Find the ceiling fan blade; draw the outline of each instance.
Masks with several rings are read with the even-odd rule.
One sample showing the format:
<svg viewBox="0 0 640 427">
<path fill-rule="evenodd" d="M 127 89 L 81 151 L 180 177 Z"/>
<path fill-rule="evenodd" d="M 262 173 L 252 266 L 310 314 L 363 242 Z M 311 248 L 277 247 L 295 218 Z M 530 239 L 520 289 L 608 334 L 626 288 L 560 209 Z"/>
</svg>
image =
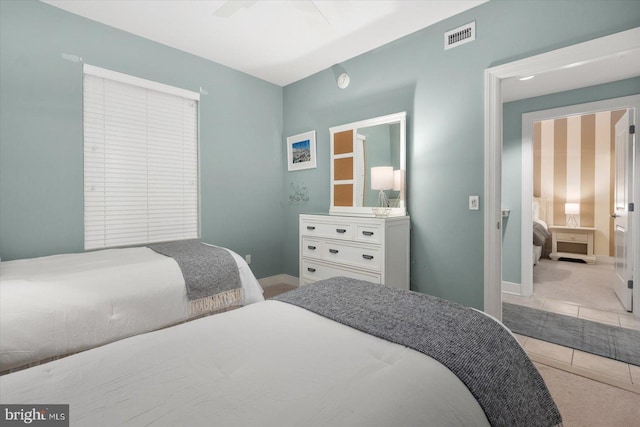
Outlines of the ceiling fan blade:
<svg viewBox="0 0 640 427">
<path fill-rule="evenodd" d="M 225 18 L 229 18 L 242 8 L 249 8 L 253 6 L 258 1 L 254 0 L 228 0 L 214 12 L 214 16 Z"/>
<path fill-rule="evenodd" d="M 300 1 L 293 1 L 292 4 L 294 7 L 301 11 L 311 15 L 320 15 L 328 25 L 329 21 L 325 15 L 321 11 L 313 0 L 302 0 Z"/>
</svg>

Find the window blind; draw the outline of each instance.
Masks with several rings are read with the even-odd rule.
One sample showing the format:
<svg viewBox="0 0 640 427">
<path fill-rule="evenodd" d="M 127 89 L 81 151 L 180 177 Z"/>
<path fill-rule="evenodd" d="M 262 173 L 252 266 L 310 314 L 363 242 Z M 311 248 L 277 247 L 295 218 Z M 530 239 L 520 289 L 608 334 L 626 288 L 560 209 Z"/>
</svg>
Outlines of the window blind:
<svg viewBox="0 0 640 427">
<path fill-rule="evenodd" d="M 156 85 L 160 90 L 152 89 L 154 81 L 139 85 L 136 78 L 123 79 L 121 74 L 85 65 L 84 84 L 84 195 L 85 249 L 93 249 L 192 238 L 197 238 L 199 233 L 198 168 L 198 99 L 187 91 L 169 93 L 163 90 L 163 85 Z"/>
</svg>

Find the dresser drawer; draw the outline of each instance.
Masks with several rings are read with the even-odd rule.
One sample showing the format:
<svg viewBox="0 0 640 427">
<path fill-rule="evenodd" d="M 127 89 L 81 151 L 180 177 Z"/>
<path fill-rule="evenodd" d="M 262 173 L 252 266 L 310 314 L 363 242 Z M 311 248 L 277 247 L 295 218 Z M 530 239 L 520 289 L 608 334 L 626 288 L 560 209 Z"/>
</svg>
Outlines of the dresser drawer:
<svg viewBox="0 0 640 427">
<path fill-rule="evenodd" d="M 302 220 L 301 225 L 300 234 L 306 236 L 313 236 L 347 240 L 353 240 L 354 230 L 355 227 L 351 224 L 338 222 L 322 222 L 318 221 Z"/>
<path fill-rule="evenodd" d="M 323 255 L 322 250 L 322 246 L 323 244 L 321 240 L 314 239 L 306 237 L 302 237 L 302 252 L 303 256 L 308 257 L 321 259 Z"/>
<path fill-rule="evenodd" d="M 325 241 L 323 245 L 322 254 L 322 259 L 332 262 L 347 264 L 362 268 L 371 269 L 377 271 L 381 271 L 382 261 L 382 252 L 379 246 L 367 245 L 352 245 L 338 241 Z"/>
<path fill-rule="evenodd" d="M 383 235 L 383 229 L 381 225 L 377 224 L 370 224 L 364 225 L 360 224 L 356 225 L 355 240 L 362 242 L 376 243 L 378 244 L 382 243 Z"/>
<path fill-rule="evenodd" d="M 314 281 L 331 278 L 332 277 L 341 276 L 378 283 L 381 283 L 381 278 L 380 274 L 362 272 L 334 265 L 329 265 L 319 262 L 303 259 L 302 262 L 302 275 L 305 282 L 310 281 Z"/>
<path fill-rule="evenodd" d="M 561 232 L 557 233 L 557 240 L 567 242 L 571 242 L 588 243 L 588 235 L 586 234 L 572 233 L 564 233 Z"/>
</svg>

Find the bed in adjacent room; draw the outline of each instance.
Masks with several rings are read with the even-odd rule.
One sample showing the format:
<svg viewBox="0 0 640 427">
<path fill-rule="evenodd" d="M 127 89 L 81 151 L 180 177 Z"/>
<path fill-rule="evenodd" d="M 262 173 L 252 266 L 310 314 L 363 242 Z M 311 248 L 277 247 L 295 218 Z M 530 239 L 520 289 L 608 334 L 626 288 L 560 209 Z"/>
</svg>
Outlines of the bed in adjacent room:
<svg viewBox="0 0 640 427">
<path fill-rule="evenodd" d="M 88 349 L 127 337 L 169 326 L 191 319 L 263 300 L 262 289 L 243 258 L 228 249 L 204 244 L 195 239 L 133 248 L 108 249 L 90 252 L 58 255 L 30 259 L 2 262 L 0 270 L 0 369 L 2 373 Z"/>
<path fill-rule="evenodd" d="M 456 426 L 466 425 L 551 426 L 561 424 L 561 417 L 539 373 L 515 339 L 502 324 L 476 310 L 430 296 L 353 279 L 333 278 L 308 285 L 270 300 L 119 341 L 69 357 L 0 377 L 0 404 L 43 402 L 69 405 L 70 423 L 75 426 L 206 425 L 243 426 L 362 426 L 419 425 Z"/>
<path fill-rule="evenodd" d="M 548 252 L 545 248 L 548 240 L 551 236 L 547 223 L 547 199 L 534 197 L 532 202 L 533 224 L 533 265 L 537 265 L 542 257 L 548 255 Z"/>
</svg>

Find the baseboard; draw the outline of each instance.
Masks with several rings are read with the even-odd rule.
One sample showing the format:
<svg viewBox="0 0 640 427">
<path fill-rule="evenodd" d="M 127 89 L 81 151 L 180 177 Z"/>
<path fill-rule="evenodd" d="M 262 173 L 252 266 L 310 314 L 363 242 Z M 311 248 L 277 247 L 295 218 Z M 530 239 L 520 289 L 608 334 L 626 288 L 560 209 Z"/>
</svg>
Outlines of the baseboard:
<svg viewBox="0 0 640 427">
<path fill-rule="evenodd" d="M 615 261 L 615 258 L 610 256 L 598 255 L 596 255 L 596 263 L 614 265 Z"/>
<path fill-rule="evenodd" d="M 299 286 L 299 279 L 293 276 L 285 274 L 276 275 L 267 277 L 259 279 L 258 281 L 263 288 L 279 284 L 285 284 L 295 286 Z"/>
<path fill-rule="evenodd" d="M 503 281 L 502 284 L 502 292 L 517 295 L 521 295 L 521 286 L 520 284 L 511 282 Z"/>
</svg>

